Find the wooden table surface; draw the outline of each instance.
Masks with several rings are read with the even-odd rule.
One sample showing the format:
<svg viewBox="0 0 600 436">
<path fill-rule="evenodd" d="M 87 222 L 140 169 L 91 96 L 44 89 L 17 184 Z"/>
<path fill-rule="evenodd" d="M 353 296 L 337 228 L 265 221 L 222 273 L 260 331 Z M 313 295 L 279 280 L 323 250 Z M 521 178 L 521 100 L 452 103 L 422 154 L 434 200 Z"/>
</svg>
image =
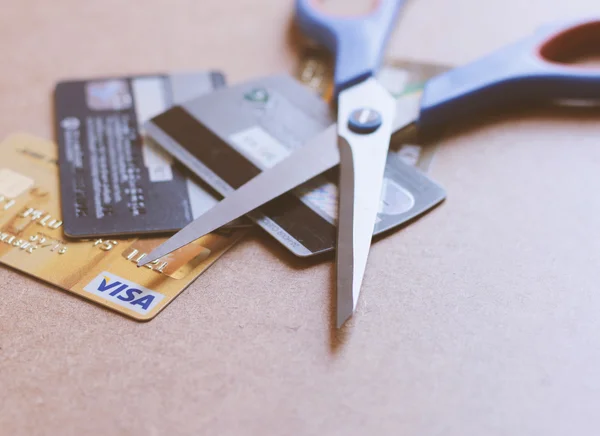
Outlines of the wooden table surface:
<svg viewBox="0 0 600 436">
<path fill-rule="evenodd" d="M 0 435 L 27 435 L 184 435 L 597 435 L 600 427 L 600 227 L 600 113 L 555 108 L 526 110 L 461 127 L 442 141 L 431 175 L 449 191 L 445 204 L 418 222 L 374 244 L 357 315 L 341 334 L 332 330 L 332 261 L 309 265 L 297 260 L 260 232 L 232 249 L 151 323 L 136 323 L 9 269 L 0 268 Z M 0 18 L 0 135 L 22 130 L 47 138 L 52 138 L 51 94 L 58 79 L 114 74 L 212 68 L 224 69 L 231 84 L 256 76 L 295 69 L 297 53 L 289 35 L 293 2 L 278 0 L 134 1 L 23 0 L 5 3 Z M 389 49 L 390 56 L 460 65 L 523 36 L 549 20 L 600 13 L 597 0 L 412 0 L 406 8 Z"/>
</svg>

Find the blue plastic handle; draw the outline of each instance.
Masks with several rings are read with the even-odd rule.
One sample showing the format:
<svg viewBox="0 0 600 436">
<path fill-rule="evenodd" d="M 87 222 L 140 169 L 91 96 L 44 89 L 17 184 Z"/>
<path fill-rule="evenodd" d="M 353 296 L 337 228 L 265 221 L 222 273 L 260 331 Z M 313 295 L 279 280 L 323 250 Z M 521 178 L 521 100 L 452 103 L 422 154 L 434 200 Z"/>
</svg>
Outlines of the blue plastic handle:
<svg viewBox="0 0 600 436">
<path fill-rule="evenodd" d="M 335 56 L 334 91 L 336 96 L 342 90 L 355 84 L 375 74 L 381 63 L 387 41 L 394 26 L 399 11 L 405 0 L 378 0 L 375 7 L 369 14 L 354 17 L 329 15 L 321 9 L 317 0 L 296 0 L 296 9 L 295 18 L 299 27 L 305 34 L 330 50 Z"/>
<path fill-rule="evenodd" d="M 518 102 L 549 101 L 564 99 L 600 99 L 600 69 L 568 64 L 576 55 L 600 53 L 600 19 L 587 19 L 556 25 L 546 26 L 530 37 L 472 63 L 431 79 L 425 86 L 418 123 L 420 133 L 434 133 L 439 127 L 494 108 Z"/>
</svg>

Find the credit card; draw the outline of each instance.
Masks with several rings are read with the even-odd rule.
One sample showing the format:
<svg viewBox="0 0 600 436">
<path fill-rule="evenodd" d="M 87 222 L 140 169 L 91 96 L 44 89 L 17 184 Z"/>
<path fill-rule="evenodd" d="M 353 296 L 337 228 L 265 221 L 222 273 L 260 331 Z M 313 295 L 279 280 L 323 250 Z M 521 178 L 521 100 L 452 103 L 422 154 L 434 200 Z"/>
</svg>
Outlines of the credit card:
<svg viewBox="0 0 600 436">
<path fill-rule="evenodd" d="M 328 104 L 316 94 L 296 80 L 285 75 L 259 79 L 230 88 L 225 88 L 175 107 L 150 120 L 145 126 L 148 135 L 187 166 L 197 175 L 224 196 L 238 188 L 258 174 L 291 154 L 333 122 Z M 336 167 L 247 215 L 297 256 L 308 256 L 332 250 L 336 242 L 337 192 L 338 173 Z M 392 154 L 386 166 L 380 211 L 374 234 L 379 234 L 409 221 L 445 199 L 445 190 L 417 170 L 405 164 Z"/>
<path fill-rule="evenodd" d="M 430 79 L 451 69 L 451 67 L 444 65 L 409 61 L 394 59 L 386 59 L 376 75 L 378 79 L 394 97 L 399 98 L 413 94 L 422 92 L 426 82 Z M 333 59 L 329 52 L 320 47 L 308 44 L 303 50 L 300 62 L 296 71 L 296 77 L 302 82 L 318 93 L 327 101 L 331 100 L 333 89 Z M 426 173 L 430 168 L 438 145 L 432 142 L 424 143 L 418 139 L 415 131 L 411 136 L 405 134 L 392 138 L 391 149 L 395 151 L 397 156 L 409 165 L 417 167 Z"/>
<path fill-rule="evenodd" d="M 187 73 L 106 78 L 60 82 L 55 89 L 55 117 L 61 177 L 61 199 L 65 234 L 74 238 L 101 236 L 138 235 L 174 232 L 182 228 L 213 205 L 217 200 L 207 187 L 194 178 L 189 171 L 144 136 L 141 128 L 144 122 L 173 105 L 209 92 L 225 85 L 224 76 L 218 72 Z"/>
<path fill-rule="evenodd" d="M 65 239 L 59 201 L 59 174 L 56 144 L 22 133 L 8 138 L 0 144 L 2 159 L 0 166 L 0 263 L 4 264 L 132 318 L 143 321 L 152 319 L 229 248 L 244 235 L 247 229 L 223 229 L 205 236 L 184 249 L 160 259 L 148 268 L 138 268 L 135 263 L 167 238 L 129 239 L 103 238 L 75 241 Z"/>
</svg>

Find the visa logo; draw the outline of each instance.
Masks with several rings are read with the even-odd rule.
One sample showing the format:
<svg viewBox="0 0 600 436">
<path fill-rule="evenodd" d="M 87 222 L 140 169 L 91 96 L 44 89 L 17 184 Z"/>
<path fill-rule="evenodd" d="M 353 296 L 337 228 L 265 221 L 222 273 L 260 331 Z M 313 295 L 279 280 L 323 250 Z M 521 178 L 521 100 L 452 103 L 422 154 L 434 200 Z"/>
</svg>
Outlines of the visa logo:
<svg viewBox="0 0 600 436">
<path fill-rule="evenodd" d="M 108 272 L 104 271 L 96 277 L 82 289 L 114 303 L 143 315 L 148 314 L 165 296 Z"/>
</svg>

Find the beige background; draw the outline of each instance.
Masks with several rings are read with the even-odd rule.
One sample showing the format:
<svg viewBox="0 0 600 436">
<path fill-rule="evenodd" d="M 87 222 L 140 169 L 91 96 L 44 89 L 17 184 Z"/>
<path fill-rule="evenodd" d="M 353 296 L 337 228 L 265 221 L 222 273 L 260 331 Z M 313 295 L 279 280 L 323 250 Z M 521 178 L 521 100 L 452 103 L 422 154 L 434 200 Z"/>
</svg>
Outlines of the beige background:
<svg viewBox="0 0 600 436">
<path fill-rule="evenodd" d="M 298 261 L 263 234 L 247 239 L 212 267 L 154 321 L 141 325 L 7 269 L 0 269 L 0 433 L 4 435 L 244 434 L 362 435 L 597 435 L 600 430 L 600 229 L 600 113 L 559 109 L 536 109 L 471 124 L 443 142 L 431 174 L 450 192 L 446 204 L 410 227 L 375 244 L 357 314 L 348 328 L 338 335 L 332 331 L 332 261 L 311 265 Z M 4 0 L 0 17 L 0 135 L 22 130 L 51 138 L 51 93 L 55 80 L 108 74 L 222 67 L 231 83 L 263 74 L 293 70 L 297 59 L 287 31 L 293 4 L 280 0 L 90 1 Z M 465 63 L 526 34 L 548 20 L 600 12 L 597 0 L 413 0 L 406 9 L 389 50 L 393 56 L 455 64 Z"/>
</svg>

